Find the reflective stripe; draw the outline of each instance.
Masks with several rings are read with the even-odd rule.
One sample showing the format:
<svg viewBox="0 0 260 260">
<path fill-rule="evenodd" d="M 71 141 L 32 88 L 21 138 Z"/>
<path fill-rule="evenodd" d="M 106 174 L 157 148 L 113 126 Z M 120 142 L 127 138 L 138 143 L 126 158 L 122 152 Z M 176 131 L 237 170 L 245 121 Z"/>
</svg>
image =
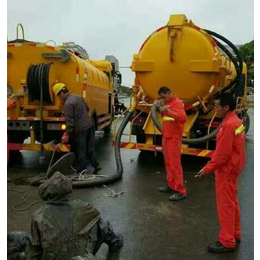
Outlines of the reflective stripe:
<svg viewBox="0 0 260 260">
<path fill-rule="evenodd" d="M 163 121 L 174 121 L 176 120 L 172 117 L 166 117 L 168 116 L 164 117 L 163 116 Z"/>
<path fill-rule="evenodd" d="M 245 128 L 243 124 L 242 125 L 238 127 L 235 131 L 235 135 L 237 135 L 241 134 L 244 130 Z"/>
</svg>

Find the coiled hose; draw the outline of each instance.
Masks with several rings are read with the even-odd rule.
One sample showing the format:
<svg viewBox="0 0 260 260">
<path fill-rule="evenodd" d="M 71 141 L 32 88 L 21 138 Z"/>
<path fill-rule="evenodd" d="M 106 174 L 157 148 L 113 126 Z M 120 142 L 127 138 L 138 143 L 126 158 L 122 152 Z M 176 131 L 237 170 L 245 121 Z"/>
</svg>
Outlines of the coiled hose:
<svg viewBox="0 0 260 260">
<path fill-rule="evenodd" d="M 50 96 L 49 79 L 49 74 L 50 68 L 53 63 L 42 63 L 40 64 L 34 65 L 30 65 L 30 66 L 27 72 L 27 86 L 29 94 L 29 98 L 31 102 L 35 100 L 41 101 L 40 102 L 40 136 L 41 150 L 42 156 L 39 158 L 43 158 L 43 103 L 52 103 L 51 94 Z"/>
<path fill-rule="evenodd" d="M 134 112 L 133 110 L 129 110 L 129 111 L 123 121 L 120 125 L 116 136 L 114 153 L 115 151 L 115 158 L 117 169 L 116 174 L 113 175 L 109 177 L 105 177 L 101 179 L 73 180 L 72 181 L 73 188 L 84 188 L 96 186 L 99 186 L 111 183 L 121 179 L 123 172 L 123 168 L 120 150 L 120 144 L 122 135 L 125 128 L 128 122 L 132 116 Z M 46 173 L 46 176 L 35 181 L 32 185 L 38 185 L 43 184 L 48 178 Z M 55 151 L 56 150 L 54 150 L 49 167 L 48 172 L 52 163 Z"/>
<path fill-rule="evenodd" d="M 41 85 L 42 87 L 42 101 L 46 103 L 52 103 L 52 102 L 49 85 L 49 73 L 51 66 L 54 63 L 41 63 L 43 64 L 31 65 L 30 66 L 27 73 L 27 86 L 29 94 L 30 101 L 32 101 L 36 100 L 41 101 Z"/>
<path fill-rule="evenodd" d="M 215 138 L 216 135 L 218 131 L 218 128 L 217 128 L 209 134 L 203 137 L 191 139 L 182 138 L 182 143 L 185 144 L 191 145 L 195 145 L 199 144 L 204 143 Z M 154 104 L 152 107 L 151 112 L 152 119 L 155 125 L 160 132 L 162 132 L 162 126 L 159 120 L 158 121 L 157 112 L 158 107 Z"/>
</svg>

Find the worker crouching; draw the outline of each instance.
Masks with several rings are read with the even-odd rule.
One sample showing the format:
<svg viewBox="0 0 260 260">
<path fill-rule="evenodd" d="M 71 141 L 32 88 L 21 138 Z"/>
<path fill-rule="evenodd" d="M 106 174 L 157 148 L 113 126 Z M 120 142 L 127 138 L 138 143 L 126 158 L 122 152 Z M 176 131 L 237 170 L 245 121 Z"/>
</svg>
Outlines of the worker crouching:
<svg viewBox="0 0 260 260">
<path fill-rule="evenodd" d="M 81 259 L 94 259 L 95 254 L 103 243 L 107 244 L 110 252 L 117 251 L 123 244 L 123 237 L 114 233 L 110 223 L 102 220 L 100 212 L 88 203 L 80 200 L 70 200 L 72 193 L 72 181 L 59 172 L 56 172 L 52 177 L 39 187 L 39 195 L 46 204 L 36 211 L 31 222 L 31 232 L 30 245 L 27 254 L 27 259 L 69 260 L 77 256 Z"/>
</svg>

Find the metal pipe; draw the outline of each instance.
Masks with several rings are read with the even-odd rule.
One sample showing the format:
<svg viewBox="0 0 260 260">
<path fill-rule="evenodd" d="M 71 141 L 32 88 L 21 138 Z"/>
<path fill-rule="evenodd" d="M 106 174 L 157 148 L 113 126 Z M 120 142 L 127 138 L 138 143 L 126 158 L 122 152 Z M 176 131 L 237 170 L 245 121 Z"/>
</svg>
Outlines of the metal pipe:
<svg viewBox="0 0 260 260">
<path fill-rule="evenodd" d="M 18 23 L 16 29 L 16 37 L 18 40 L 18 29 L 20 25 L 22 32 L 23 40 L 25 40 L 24 33 L 24 31 L 23 27 L 21 23 Z"/>
</svg>

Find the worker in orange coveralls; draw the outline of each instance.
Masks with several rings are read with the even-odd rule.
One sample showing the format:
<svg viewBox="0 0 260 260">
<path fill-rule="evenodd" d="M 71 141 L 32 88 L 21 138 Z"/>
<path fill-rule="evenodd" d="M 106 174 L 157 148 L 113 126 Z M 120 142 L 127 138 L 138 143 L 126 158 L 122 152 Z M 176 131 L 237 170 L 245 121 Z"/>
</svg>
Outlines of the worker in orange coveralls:
<svg viewBox="0 0 260 260">
<path fill-rule="evenodd" d="M 238 178 L 245 165 L 245 133 L 243 124 L 234 111 L 236 105 L 233 96 L 228 93 L 224 93 L 215 102 L 215 109 L 219 116 L 223 117 L 223 121 L 218 132 L 216 139 L 216 149 L 210 161 L 206 165 L 196 176 L 206 175 L 214 172 L 215 176 L 216 198 L 218 215 L 220 226 L 219 241 L 216 242 L 208 246 L 208 251 L 217 253 L 235 251 L 236 244 L 240 243 L 241 236 L 240 217 L 240 212 L 237 195 L 238 191 Z"/>
<path fill-rule="evenodd" d="M 17 100 L 12 99 L 8 98 L 7 101 L 7 111 L 14 108 L 16 106 Z M 9 161 L 9 151 L 8 136 L 7 139 L 7 164 Z"/>
<path fill-rule="evenodd" d="M 186 198 L 186 189 L 184 185 L 182 165 L 181 164 L 181 157 L 182 135 L 186 118 L 183 102 L 173 94 L 171 92 L 169 88 L 164 86 L 159 89 L 158 93 L 163 104 L 158 108 L 162 114 L 163 118 L 163 129 L 162 133 L 163 137 L 163 148 L 167 178 L 168 185 L 165 187 L 160 187 L 158 191 L 165 193 L 172 193 L 168 200 L 177 201 L 182 200 Z"/>
</svg>

